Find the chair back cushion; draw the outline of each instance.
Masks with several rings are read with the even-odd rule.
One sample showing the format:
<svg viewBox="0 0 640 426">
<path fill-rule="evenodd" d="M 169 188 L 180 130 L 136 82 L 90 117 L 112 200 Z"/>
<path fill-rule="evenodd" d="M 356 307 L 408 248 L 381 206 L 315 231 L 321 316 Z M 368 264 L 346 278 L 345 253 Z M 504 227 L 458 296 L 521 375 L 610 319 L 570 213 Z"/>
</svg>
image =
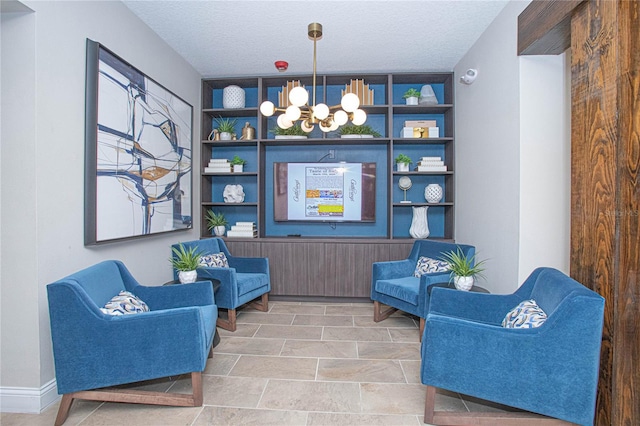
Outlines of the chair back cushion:
<svg viewBox="0 0 640 426">
<path fill-rule="evenodd" d="M 67 277 L 66 280 L 75 281 L 86 293 L 93 302 L 100 308 L 102 307 L 121 291 L 126 290 L 120 271 L 116 263 L 111 261 L 105 261 L 75 273 Z"/>
<path fill-rule="evenodd" d="M 548 268 L 542 268 L 531 291 L 529 299 L 535 300 L 538 305 L 545 312 L 548 317 L 552 316 L 561 304 L 564 301 L 570 296 L 572 297 L 582 295 L 589 297 L 599 298 L 597 294 L 588 289 L 584 286 L 556 269 Z"/>
</svg>

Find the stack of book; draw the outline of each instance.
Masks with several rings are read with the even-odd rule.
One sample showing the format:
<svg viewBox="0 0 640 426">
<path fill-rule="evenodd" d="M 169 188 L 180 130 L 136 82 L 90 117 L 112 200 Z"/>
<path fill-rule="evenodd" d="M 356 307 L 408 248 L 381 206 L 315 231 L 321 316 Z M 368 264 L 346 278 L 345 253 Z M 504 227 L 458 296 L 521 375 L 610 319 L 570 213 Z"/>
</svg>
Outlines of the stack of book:
<svg viewBox="0 0 640 426">
<path fill-rule="evenodd" d="M 231 173 L 231 165 L 228 159 L 210 159 L 208 166 L 204 168 L 204 173 Z"/>
<path fill-rule="evenodd" d="M 257 238 L 257 231 L 256 226 L 254 222 L 236 222 L 236 224 L 232 225 L 231 229 L 227 231 L 227 237 L 236 237 Z"/>
<path fill-rule="evenodd" d="M 436 172 L 447 171 L 447 167 L 442 160 L 441 157 L 421 157 L 420 161 L 418 161 L 417 166 L 415 170 L 421 172 Z"/>
</svg>

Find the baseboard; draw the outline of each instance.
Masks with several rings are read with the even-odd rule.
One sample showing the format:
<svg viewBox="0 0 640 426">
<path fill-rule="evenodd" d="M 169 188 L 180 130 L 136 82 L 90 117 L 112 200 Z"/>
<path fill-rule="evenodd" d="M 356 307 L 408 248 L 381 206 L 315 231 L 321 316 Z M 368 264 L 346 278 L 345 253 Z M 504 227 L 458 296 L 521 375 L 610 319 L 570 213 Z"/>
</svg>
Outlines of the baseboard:
<svg viewBox="0 0 640 426">
<path fill-rule="evenodd" d="M 21 413 L 38 414 L 51 405 L 58 401 L 60 397 L 57 392 L 56 380 L 54 379 L 49 382 L 40 388 L 30 388 L 0 387 L 0 412 L 11 413 Z"/>
</svg>

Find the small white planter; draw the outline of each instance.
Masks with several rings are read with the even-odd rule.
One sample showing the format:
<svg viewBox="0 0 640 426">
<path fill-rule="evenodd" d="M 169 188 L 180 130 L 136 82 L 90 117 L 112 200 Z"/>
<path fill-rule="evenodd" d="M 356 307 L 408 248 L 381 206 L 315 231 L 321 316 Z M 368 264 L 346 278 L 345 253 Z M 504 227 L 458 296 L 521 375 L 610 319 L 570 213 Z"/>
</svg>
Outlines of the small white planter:
<svg viewBox="0 0 640 426">
<path fill-rule="evenodd" d="M 396 163 L 397 169 L 397 171 L 402 172 L 408 172 L 409 170 L 409 163 Z"/>
<path fill-rule="evenodd" d="M 419 99 L 418 97 L 408 97 L 410 98 L 406 98 L 406 105 L 418 105 Z"/>
<path fill-rule="evenodd" d="M 232 140 L 232 134 L 228 132 L 220 132 L 220 140 Z"/>
<path fill-rule="evenodd" d="M 196 281 L 197 277 L 197 273 L 196 269 L 191 271 L 179 271 L 178 275 L 180 283 L 184 284 L 188 283 L 192 283 Z"/>
<path fill-rule="evenodd" d="M 225 235 L 226 227 L 222 225 L 220 226 L 216 226 L 213 228 L 214 234 L 215 235 L 220 237 Z"/>
<path fill-rule="evenodd" d="M 234 164 L 233 167 L 233 172 L 235 173 L 239 173 L 243 172 L 243 165 L 239 164 Z"/>
<path fill-rule="evenodd" d="M 454 276 L 454 284 L 456 289 L 459 290 L 464 291 L 468 291 L 473 287 L 474 283 L 474 277 L 472 276 Z"/>
</svg>

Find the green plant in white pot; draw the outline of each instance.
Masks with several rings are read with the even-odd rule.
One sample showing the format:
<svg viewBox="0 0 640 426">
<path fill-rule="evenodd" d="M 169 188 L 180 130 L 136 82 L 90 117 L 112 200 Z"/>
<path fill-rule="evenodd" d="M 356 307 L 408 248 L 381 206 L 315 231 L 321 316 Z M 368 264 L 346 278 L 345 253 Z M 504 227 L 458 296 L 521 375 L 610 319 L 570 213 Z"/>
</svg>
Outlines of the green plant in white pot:
<svg viewBox="0 0 640 426">
<path fill-rule="evenodd" d="M 395 158 L 395 162 L 397 167 L 397 171 L 409 171 L 409 165 L 412 163 L 411 158 L 404 154 L 400 154 Z"/>
<path fill-rule="evenodd" d="M 219 131 L 221 140 L 231 140 L 235 132 L 235 127 L 237 123 L 237 119 L 224 118 L 220 116 L 220 117 L 216 118 L 215 120 L 217 124 L 217 130 Z"/>
<path fill-rule="evenodd" d="M 224 236 L 228 223 L 223 213 L 217 213 L 210 209 L 206 212 L 205 219 L 208 231 L 213 231 L 216 236 Z"/>
<path fill-rule="evenodd" d="M 470 290 L 474 284 L 476 276 L 483 277 L 482 273 L 485 269 L 484 266 L 485 260 L 479 261 L 476 262 L 476 257 L 475 255 L 468 257 L 459 246 L 456 251 L 444 252 L 441 259 L 445 261 L 449 264 L 451 272 L 450 276 L 455 285 L 456 289 L 466 291 Z"/>
<path fill-rule="evenodd" d="M 187 283 L 192 283 L 196 281 L 197 277 L 197 271 L 196 271 L 200 264 L 200 259 L 204 252 L 198 250 L 198 246 L 194 246 L 187 249 L 183 244 L 179 244 L 178 248 L 174 247 L 172 248 L 173 256 L 169 260 L 171 264 L 178 272 L 179 281 L 184 284 Z"/>
<path fill-rule="evenodd" d="M 237 155 L 234 155 L 230 162 L 233 167 L 233 171 L 234 173 L 238 173 L 243 172 L 244 165 L 248 162 Z"/>
<path fill-rule="evenodd" d="M 418 105 L 420 95 L 420 91 L 414 88 L 411 88 L 407 90 L 403 96 L 403 99 L 405 99 L 407 105 Z"/>
</svg>

